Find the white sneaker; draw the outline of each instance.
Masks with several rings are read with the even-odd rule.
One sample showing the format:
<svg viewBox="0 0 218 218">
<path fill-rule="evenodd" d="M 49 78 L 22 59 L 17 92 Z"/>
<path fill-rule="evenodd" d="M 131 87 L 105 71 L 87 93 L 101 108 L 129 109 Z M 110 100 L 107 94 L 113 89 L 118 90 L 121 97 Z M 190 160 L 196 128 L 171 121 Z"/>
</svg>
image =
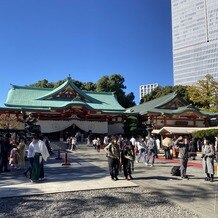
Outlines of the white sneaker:
<svg viewBox="0 0 218 218">
<path fill-rule="evenodd" d="M 147 165 L 149 164 L 145 163 L 144 162 L 145 166 L 149 166 Z"/>
<path fill-rule="evenodd" d="M 136 160 L 135 162 L 138 163 L 140 162 Z"/>
</svg>

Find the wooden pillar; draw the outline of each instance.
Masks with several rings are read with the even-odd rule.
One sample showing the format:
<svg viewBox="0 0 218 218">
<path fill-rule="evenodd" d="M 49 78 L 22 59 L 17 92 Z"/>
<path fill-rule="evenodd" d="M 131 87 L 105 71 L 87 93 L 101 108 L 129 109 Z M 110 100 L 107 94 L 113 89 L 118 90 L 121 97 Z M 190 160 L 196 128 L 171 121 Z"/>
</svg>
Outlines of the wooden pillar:
<svg viewBox="0 0 218 218">
<path fill-rule="evenodd" d="M 164 126 L 166 126 L 167 122 L 165 114 L 163 117 L 164 119 Z"/>
<path fill-rule="evenodd" d="M 193 118 L 193 126 L 196 127 L 196 118 Z"/>
</svg>

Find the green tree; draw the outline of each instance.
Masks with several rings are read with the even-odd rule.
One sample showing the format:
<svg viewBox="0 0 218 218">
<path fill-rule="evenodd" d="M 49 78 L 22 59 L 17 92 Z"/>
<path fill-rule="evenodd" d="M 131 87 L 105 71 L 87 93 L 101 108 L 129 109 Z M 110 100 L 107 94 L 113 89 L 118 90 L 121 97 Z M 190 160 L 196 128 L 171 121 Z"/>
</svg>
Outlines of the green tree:
<svg viewBox="0 0 218 218">
<path fill-rule="evenodd" d="M 199 107 L 203 110 L 218 112 L 218 82 L 214 80 L 213 76 L 209 74 L 207 74 L 203 80 L 199 80 L 196 85 L 192 85 L 188 87 L 188 93 L 189 99 L 195 103 L 195 105 Z"/>
<path fill-rule="evenodd" d="M 129 138 L 132 136 L 135 136 L 138 132 L 138 118 L 134 116 L 131 116 L 127 117 L 127 118 L 124 124 L 124 131 L 125 135 Z"/>
<path fill-rule="evenodd" d="M 88 83 L 83 83 L 83 85 L 81 87 L 82 90 L 93 91 L 97 90 L 96 89 L 96 84 L 91 82 L 86 82 Z"/>
<path fill-rule="evenodd" d="M 40 80 L 36 83 L 28 85 L 31 87 L 35 87 L 46 88 L 53 88 L 54 84 L 53 86 L 53 83 L 48 82 L 48 80 L 44 79 L 45 80 Z"/>
<path fill-rule="evenodd" d="M 124 84 L 125 80 L 124 77 L 119 74 L 114 74 L 110 76 L 104 76 L 97 81 L 96 87 L 96 91 L 111 92 L 113 92 L 116 96 L 119 103 L 125 108 L 131 107 L 135 105 L 135 102 L 133 101 L 135 97 L 133 93 L 132 92 L 126 95 L 124 91 L 125 88 L 126 90 L 126 86 Z"/>
<path fill-rule="evenodd" d="M 56 82 L 47 82 L 49 81 L 45 79 L 43 80 L 39 80 L 38 82 L 28 85 L 30 87 L 48 88 L 56 88 L 63 84 L 66 80 L 67 79 L 63 80 L 60 80 Z M 83 89 L 81 88 L 85 87 L 85 83 L 83 83 L 77 80 L 73 80 L 74 83 L 78 88 Z M 86 87 L 85 90 L 87 90 Z"/>
<path fill-rule="evenodd" d="M 114 74 L 110 76 L 104 76 L 98 80 L 96 84 L 92 82 L 83 83 L 77 80 L 73 80 L 74 83 L 79 89 L 89 91 L 113 92 L 116 96 L 118 101 L 124 108 L 128 108 L 134 106 L 135 104 L 134 100 L 135 96 L 134 96 L 133 92 L 131 92 L 127 94 L 125 94 L 124 89 L 126 89 L 126 87 L 124 84 L 125 80 L 121 75 L 117 74 Z M 55 88 L 59 86 L 65 82 L 67 80 L 60 80 L 57 82 L 47 82 L 49 81 L 45 79 L 43 80 L 39 80 L 38 82 L 29 85 L 30 87 L 51 88 Z"/>
<path fill-rule="evenodd" d="M 54 82 L 50 83 L 54 86 L 51 88 L 57 88 L 58 87 L 66 81 L 66 79 L 64 80 L 59 80 L 58 82 Z"/>
<path fill-rule="evenodd" d="M 181 97 L 185 99 L 189 102 L 191 103 L 189 99 L 188 100 L 188 96 L 187 87 L 185 86 L 178 85 L 176 86 L 172 86 L 158 87 L 155 89 L 150 93 L 146 95 L 141 99 L 140 103 L 144 103 L 155 99 L 168 94 L 173 92 L 177 92 Z"/>
<path fill-rule="evenodd" d="M 211 140 L 215 140 L 214 139 L 218 134 L 218 129 L 209 129 L 207 130 L 201 130 L 193 132 L 192 135 L 194 138 L 198 138 L 202 139 L 206 137 L 206 138 L 210 138 Z"/>
</svg>

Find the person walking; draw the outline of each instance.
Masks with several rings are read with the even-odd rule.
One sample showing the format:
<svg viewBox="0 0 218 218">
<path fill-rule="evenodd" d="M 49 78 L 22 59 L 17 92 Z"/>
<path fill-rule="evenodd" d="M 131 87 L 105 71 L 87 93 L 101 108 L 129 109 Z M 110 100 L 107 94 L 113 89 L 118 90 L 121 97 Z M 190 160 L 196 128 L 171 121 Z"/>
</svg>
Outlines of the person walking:
<svg viewBox="0 0 218 218">
<path fill-rule="evenodd" d="M 120 159 L 120 155 L 119 144 L 118 146 L 116 138 L 113 138 L 112 140 L 104 149 L 108 158 L 108 163 L 110 175 L 112 180 L 116 181 L 117 179 L 118 181 L 119 168 L 120 162 L 119 157 Z"/>
<path fill-rule="evenodd" d="M 71 151 L 75 151 L 76 149 L 77 144 L 77 140 L 76 137 L 72 137 L 71 142 Z"/>
<path fill-rule="evenodd" d="M 202 148 L 202 163 L 203 169 L 207 176 L 205 179 L 205 181 L 208 181 L 213 182 L 214 180 L 214 162 L 215 154 L 214 147 L 210 142 L 209 144 L 209 140 L 205 138 L 204 141 Z"/>
<path fill-rule="evenodd" d="M 136 140 L 134 136 L 132 136 L 130 140 L 131 144 L 135 147 Z"/>
<path fill-rule="evenodd" d="M 19 141 L 20 141 L 17 147 L 19 156 L 18 157 L 18 166 L 20 169 L 24 169 L 25 167 L 25 149 L 26 147 L 25 140 L 22 136 Z"/>
<path fill-rule="evenodd" d="M 147 158 L 146 167 L 149 163 L 149 162 L 151 158 L 151 167 L 154 167 L 154 163 L 155 159 L 157 156 L 157 148 L 155 140 L 152 139 L 154 138 L 148 137 L 146 145 L 147 147 Z"/>
<path fill-rule="evenodd" d="M 39 137 L 37 135 L 33 135 L 33 141 L 30 143 L 29 148 L 29 156 L 33 157 L 32 170 L 30 178 L 32 182 L 37 182 L 39 179 L 44 178 L 43 160 L 47 161 L 48 156 L 49 158 L 49 153 L 45 144 L 41 138 L 39 141 Z"/>
<path fill-rule="evenodd" d="M 40 170 L 39 179 L 42 180 L 44 179 L 44 161 L 48 161 L 47 160 L 50 155 L 49 151 L 43 139 L 43 136 L 41 135 L 40 134 L 38 143 L 39 145 L 39 149 L 42 157 L 41 158 Z"/>
<path fill-rule="evenodd" d="M 108 135 L 105 135 L 103 140 L 103 144 L 105 148 L 109 143 L 109 139 Z"/>
<path fill-rule="evenodd" d="M 147 147 L 145 143 L 143 138 L 140 138 L 135 144 L 136 148 L 137 146 L 138 153 L 136 159 L 136 163 L 139 163 L 141 158 L 142 157 L 143 157 L 143 161 L 146 166 Z"/>
<path fill-rule="evenodd" d="M 101 141 L 99 137 L 97 139 L 97 144 L 96 149 L 99 153 L 100 151 L 101 145 Z"/>
<path fill-rule="evenodd" d="M 23 174 L 27 177 L 29 178 L 30 180 L 32 176 L 33 163 L 34 161 L 34 154 L 35 156 L 34 149 L 34 144 L 37 143 L 38 143 L 38 138 L 35 134 L 34 136 L 33 134 L 32 139 L 31 143 L 30 143 L 28 148 L 27 157 L 29 161 L 29 165 L 27 169 L 25 170 Z M 29 177 L 28 177 L 28 173 L 29 173 Z"/>
<path fill-rule="evenodd" d="M 188 138 L 187 136 L 180 136 L 175 142 L 175 146 L 176 144 L 179 148 L 180 167 L 181 177 L 182 179 L 186 179 L 187 181 L 188 177 L 186 174 L 187 170 L 188 158 L 188 152 L 189 148 L 188 147 L 189 143 Z"/>
</svg>

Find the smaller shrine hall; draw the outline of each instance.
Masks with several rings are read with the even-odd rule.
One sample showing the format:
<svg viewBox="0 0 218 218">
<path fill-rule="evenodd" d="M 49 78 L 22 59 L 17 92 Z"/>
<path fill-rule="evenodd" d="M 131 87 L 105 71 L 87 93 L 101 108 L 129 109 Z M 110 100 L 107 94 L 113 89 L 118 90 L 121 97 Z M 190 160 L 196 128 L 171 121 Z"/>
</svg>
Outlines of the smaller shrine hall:
<svg viewBox="0 0 218 218">
<path fill-rule="evenodd" d="M 218 114 L 200 111 L 199 109 L 189 104 L 186 100 L 182 98 L 175 92 L 174 92 L 150 101 L 139 105 L 137 105 L 127 109 L 126 112 L 131 113 L 137 114 L 141 115 L 142 119 L 144 119 L 145 123 L 149 122 L 151 126 L 150 130 L 159 130 L 164 127 L 196 127 L 201 128 L 211 126 L 211 119 L 218 119 Z"/>
<path fill-rule="evenodd" d="M 9 90 L 5 106 L 0 108 L 0 115 L 4 117 L 5 121 L 9 120 L 11 125 L 5 128 L 12 129 L 25 129 L 24 117 L 30 116 L 36 119 L 37 123 L 41 128 L 41 132 L 46 134 L 51 133 L 59 134 L 61 140 L 63 137 L 63 131 L 74 128 L 80 129 L 82 131 L 87 132 L 91 130 L 93 133 L 100 134 L 118 134 L 123 133 L 123 113 L 125 110 L 118 102 L 114 94 L 105 92 L 87 91 L 81 90 L 75 85 L 70 76 L 63 84 L 56 88 L 36 88 L 25 86 L 12 85 L 11 89 Z"/>
</svg>

